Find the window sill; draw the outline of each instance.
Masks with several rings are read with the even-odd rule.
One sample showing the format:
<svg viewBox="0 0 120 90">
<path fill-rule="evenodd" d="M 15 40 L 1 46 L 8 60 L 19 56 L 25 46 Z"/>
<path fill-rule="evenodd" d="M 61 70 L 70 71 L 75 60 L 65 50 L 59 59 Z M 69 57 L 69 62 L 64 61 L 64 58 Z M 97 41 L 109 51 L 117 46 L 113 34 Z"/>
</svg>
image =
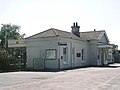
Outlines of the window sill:
<svg viewBox="0 0 120 90">
<path fill-rule="evenodd" d="M 63 62 L 63 64 L 68 64 L 68 62 Z"/>
<path fill-rule="evenodd" d="M 86 61 L 83 61 L 85 60 L 81 61 L 83 63 Z"/>
</svg>

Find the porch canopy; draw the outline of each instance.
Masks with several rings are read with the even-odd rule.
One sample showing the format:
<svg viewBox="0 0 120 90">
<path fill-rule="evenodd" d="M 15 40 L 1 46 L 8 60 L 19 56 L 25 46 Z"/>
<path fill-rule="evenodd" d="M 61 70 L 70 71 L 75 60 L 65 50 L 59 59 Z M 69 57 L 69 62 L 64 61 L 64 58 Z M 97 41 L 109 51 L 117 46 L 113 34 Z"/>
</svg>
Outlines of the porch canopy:
<svg viewBox="0 0 120 90">
<path fill-rule="evenodd" d="M 18 40 L 8 40 L 8 47 L 11 48 L 17 48 L 26 47 L 26 43 L 25 39 L 22 39 Z"/>
<path fill-rule="evenodd" d="M 113 48 L 113 45 L 109 44 L 98 44 L 98 48 Z"/>
</svg>

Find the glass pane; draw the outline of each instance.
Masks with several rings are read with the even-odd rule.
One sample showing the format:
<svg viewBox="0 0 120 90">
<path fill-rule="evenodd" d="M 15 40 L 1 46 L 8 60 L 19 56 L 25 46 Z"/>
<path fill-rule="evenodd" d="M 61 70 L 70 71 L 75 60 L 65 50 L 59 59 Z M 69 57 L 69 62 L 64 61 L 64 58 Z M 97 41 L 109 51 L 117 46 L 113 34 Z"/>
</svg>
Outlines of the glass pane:
<svg viewBox="0 0 120 90">
<path fill-rule="evenodd" d="M 63 48 L 63 54 L 66 54 L 66 48 Z"/>
<path fill-rule="evenodd" d="M 56 59 L 56 50 L 46 50 L 46 59 Z"/>
</svg>

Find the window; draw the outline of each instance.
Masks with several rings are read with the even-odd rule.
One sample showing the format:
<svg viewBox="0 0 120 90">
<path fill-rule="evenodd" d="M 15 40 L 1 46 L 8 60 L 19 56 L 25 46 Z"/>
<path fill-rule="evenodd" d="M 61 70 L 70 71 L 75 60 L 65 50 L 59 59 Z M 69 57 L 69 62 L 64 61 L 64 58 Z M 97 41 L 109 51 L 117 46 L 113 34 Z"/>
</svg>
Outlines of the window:
<svg viewBox="0 0 120 90">
<path fill-rule="evenodd" d="M 65 48 L 67 47 L 63 48 L 63 62 L 66 64 L 68 62 L 67 55 L 67 48 Z"/>
<path fill-rule="evenodd" d="M 66 48 L 63 48 L 63 54 L 66 54 Z"/>
<path fill-rule="evenodd" d="M 101 56 L 97 55 L 97 58 L 100 59 L 100 57 Z"/>
<path fill-rule="evenodd" d="M 84 61 L 84 49 L 82 49 L 82 61 Z"/>
<path fill-rule="evenodd" d="M 81 53 L 77 53 L 77 55 L 76 53 L 77 57 L 81 57 Z"/>
<path fill-rule="evenodd" d="M 57 56 L 56 51 L 55 49 L 47 49 L 46 52 L 46 59 L 49 60 L 55 60 L 56 58 L 56 54 Z"/>
</svg>

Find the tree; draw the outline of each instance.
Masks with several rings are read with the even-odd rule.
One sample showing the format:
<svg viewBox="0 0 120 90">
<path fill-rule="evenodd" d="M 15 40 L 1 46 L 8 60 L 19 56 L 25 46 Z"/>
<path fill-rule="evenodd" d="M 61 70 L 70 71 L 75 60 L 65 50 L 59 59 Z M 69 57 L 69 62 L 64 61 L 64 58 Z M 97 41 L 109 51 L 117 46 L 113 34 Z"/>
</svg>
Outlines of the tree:
<svg viewBox="0 0 120 90">
<path fill-rule="evenodd" d="M 21 35 L 20 35 L 19 31 L 21 27 L 17 25 L 7 24 L 0 24 L 2 25 L 0 33 L 1 45 L 3 47 L 7 48 L 8 44 L 7 46 L 8 42 L 6 41 L 9 39 L 19 39 L 24 38 L 25 34 Z"/>
<path fill-rule="evenodd" d="M 22 36 L 19 32 L 21 28 L 21 27 L 17 25 L 7 24 L 1 24 L 0 37 L 1 42 L 0 45 L 1 43 L 0 47 L 1 45 L 0 52 L 0 70 L 6 69 L 4 70 L 10 69 L 10 65 L 15 65 L 16 61 L 15 63 L 17 53 L 17 49 L 15 48 L 14 47 L 10 53 L 10 49 L 8 49 L 8 39 L 14 39 L 12 40 L 16 39 L 15 40 L 19 39 L 23 39 L 25 35 L 26 34 L 22 34 Z M 14 52 L 15 54 L 16 55 L 13 54 Z M 14 66 L 13 68 L 15 68 Z"/>
</svg>

